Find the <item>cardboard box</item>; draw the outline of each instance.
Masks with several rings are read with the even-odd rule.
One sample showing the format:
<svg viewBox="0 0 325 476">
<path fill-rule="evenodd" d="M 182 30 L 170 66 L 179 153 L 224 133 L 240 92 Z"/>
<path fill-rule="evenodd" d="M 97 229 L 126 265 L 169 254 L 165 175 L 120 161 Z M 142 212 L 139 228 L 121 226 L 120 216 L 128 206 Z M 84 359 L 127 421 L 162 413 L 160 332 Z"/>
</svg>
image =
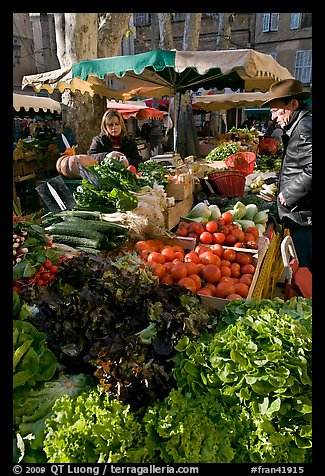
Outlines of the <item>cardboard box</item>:
<svg viewBox="0 0 325 476">
<path fill-rule="evenodd" d="M 266 237 L 259 237 L 259 250 L 253 250 L 238 248 L 228 247 L 239 251 L 247 253 L 252 254 L 252 264 L 256 267 L 246 300 L 252 297 L 256 283 L 257 282 L 261 266 L 266 253 L 268 249 L 269 241 Z M 200 295 L 201 302 L 203 303 L 205 307 L 214 309 L 221 310 L 229 303 L 229 300 L 221 298 Z"/>
<path fill-rule="evenodd" d="M 184 200 L 188 197 L 194 193 L 194 185 L 193 181 L 189 181 L 185 183 L 169 183 L 166 187 L 166 193 L 168 197 L 174 197 L 176 201 L 180 201 Z"/>
<path fill-rule="evenodd" d="M 169 230 L 175 227 L 179 222 L 181 216 L 185 216 L 189 213 L 193 206 L 194 200 L 194 195 L 192 194 L 182 201 L 176 202 L 175 206 L 171 207 L 164 211 L 165 221 L 165 227 Z"/>
</svg>

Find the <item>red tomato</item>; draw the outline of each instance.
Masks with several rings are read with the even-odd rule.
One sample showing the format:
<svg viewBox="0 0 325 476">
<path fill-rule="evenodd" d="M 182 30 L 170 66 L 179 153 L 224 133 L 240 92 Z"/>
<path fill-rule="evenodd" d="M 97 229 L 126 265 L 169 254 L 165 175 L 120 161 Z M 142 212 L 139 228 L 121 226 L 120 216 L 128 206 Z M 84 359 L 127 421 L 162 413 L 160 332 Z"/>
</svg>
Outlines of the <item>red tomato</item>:
<svg viewBox="0 0 325 476">
<path fill-rule="evenodd" d="M 236 239 L 234 235 L 230 234 L 225 237 L 225 242 L 223 243 L 227 246 L 234 246 L 235 242 L 236 244 Z"/>
<path fill-rule="evenodd" d="M 254 235 L 255 241 L 257 240 L 259 236 L 259 232 L 257 228 L 255 227 L 250 227 L 246 228 L 245 232 L 248 233 L 252 233 Z"/>
<path fill-rule="evenodd" d="M 220 257 L 223 253 L 224 249 L 222 245 L 217 243 L 210 245 L 210 249 L 214 252 L 213 253 Z"/>
<path fill-rule="evenodd" d="M 214 264 L 207 264 L 203 270 L 202 269 L 201 275 L 205 281 L 207 281 L 211 283 L 215 283 L 219 281 L 221 274 L 220 267 Z"/>
<path fill-rule="evenodd" d="M 204 232 L 200 234 L 199 238 L 202 244 L 208 244 L 212 243 L 213 239 L 213 237 L 211 233 L 207 231 L 204 231 Z"/>
<path fill-rule="evenodd" d="M 188 289 L 192 292 L 194 293 L 197 291 L 197 287 L 196 284 L 191 278 L 187 277 L 183 277 L 177 281 L 177 285 L 182 286 Z"/>
<path fill-rule="evenodd" d="M 185 262 L 190 262 L 199 263 L 200 261 L 198 253 L 194 250 L 192 250 L 185 254 L 184 259 Z"/>
<path fill-rule="evenodd" d="M 253 275 L 255 271 L 255 266 L 251 264 L 246 264 L 241 267 L 241 273 L 242 275 L 246 274 L 250 274 Z"/>
<path fill-rule="evenodd" d="M 165 246 L 160 252 L 164 257 L 166 261 L 173 261 L 174 258 L 175 260 L 175 253 L 171 246 Z"/>
<path fill-rule="evenodd" d="M 213 233 L 212 238 L 214 243 L 222 245 L 225 241 L 225 234 L 220 232 L 215 232 L 217 233 Z"/>
<path fill-rule="evenodd" d="M 221 218 L 224 220 L 225 224 L 231 224 L 233 220 L 233 215 L 228 211 L 226 211 L 221 214 Z"/>
<path fill-rule="evenodd" d="M 218 227 L 218 225 L 216 221 L 210 221 L 205 224 L 205 230 L 211 233 L 213 233 L 217 231 Z"/>
</svg>

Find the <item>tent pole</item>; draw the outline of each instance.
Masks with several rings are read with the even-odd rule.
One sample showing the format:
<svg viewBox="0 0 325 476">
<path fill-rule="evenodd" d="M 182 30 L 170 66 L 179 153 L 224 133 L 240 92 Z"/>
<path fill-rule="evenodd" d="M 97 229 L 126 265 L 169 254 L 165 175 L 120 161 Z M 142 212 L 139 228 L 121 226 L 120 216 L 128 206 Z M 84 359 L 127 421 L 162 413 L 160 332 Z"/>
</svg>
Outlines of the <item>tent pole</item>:
<svg viewBox="0 0 325 476">
<path fill-rule="evenodd" d="M 177 149 L 177 129 L 176 125 L 177 121 L 177 101 L 178 103 L 177 92 L 174 96 L 174 100 L 173 123 L 173 151 L 176 155 Z"/>
</svg>

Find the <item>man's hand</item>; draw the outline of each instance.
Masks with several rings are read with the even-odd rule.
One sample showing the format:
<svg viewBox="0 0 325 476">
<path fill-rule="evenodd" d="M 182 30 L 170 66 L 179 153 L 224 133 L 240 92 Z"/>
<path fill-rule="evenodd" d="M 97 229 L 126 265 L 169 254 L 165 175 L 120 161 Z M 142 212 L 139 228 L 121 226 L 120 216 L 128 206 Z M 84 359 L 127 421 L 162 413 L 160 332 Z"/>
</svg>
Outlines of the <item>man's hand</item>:
<svg viewBox="0 0 325 476">
<path fill-rule="evenodd" d="M 280 192 L 278 196 L 278 198 L 280 202 L 283 206 L 287 206 L 287 203 L 283 196 L 282 192 Z"/>
</svg>

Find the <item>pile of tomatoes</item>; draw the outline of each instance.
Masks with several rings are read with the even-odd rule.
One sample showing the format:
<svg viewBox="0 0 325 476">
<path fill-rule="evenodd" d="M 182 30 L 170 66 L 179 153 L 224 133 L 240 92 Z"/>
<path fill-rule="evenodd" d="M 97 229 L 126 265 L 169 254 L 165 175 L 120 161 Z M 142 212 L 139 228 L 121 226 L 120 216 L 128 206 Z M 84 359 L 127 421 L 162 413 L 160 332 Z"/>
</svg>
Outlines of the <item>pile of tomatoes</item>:
<svg viewBox="0 0 325 476">
<path fill-rule="evenodd" d="M 222 213 L 220 218 L 216 220 L 201 223 L 180 221 L 175 232 L 178 236 L 187 237 L 194 237 L 199 243 L 206 244 L 221 244 L 221 245 L 241 248 L 258 249 L 258 241 L 259 231 L 254 227 L 248 227 L 244 232 L 239 226 L 239 225 L 233 222 L 233 215 L 228 211 Z"/>
<path fill-rule="evenodd" d="M 256 267 L 253 263 L 251 253 L 222 246 L 221 244 L 215 243 L 209 246 L 199 243 L 192 251 L 186 251 L 181 245 L 167 245 L 159 239 L 140 240 L 135 243 L 135 248 L 146 265 L 150 267 L 152 273 L 158 277 L 160 285 L 176 285 L 183 286 L 196 294 L 228 299 L 243 298 L 247 297 Z"/>
</svg>

